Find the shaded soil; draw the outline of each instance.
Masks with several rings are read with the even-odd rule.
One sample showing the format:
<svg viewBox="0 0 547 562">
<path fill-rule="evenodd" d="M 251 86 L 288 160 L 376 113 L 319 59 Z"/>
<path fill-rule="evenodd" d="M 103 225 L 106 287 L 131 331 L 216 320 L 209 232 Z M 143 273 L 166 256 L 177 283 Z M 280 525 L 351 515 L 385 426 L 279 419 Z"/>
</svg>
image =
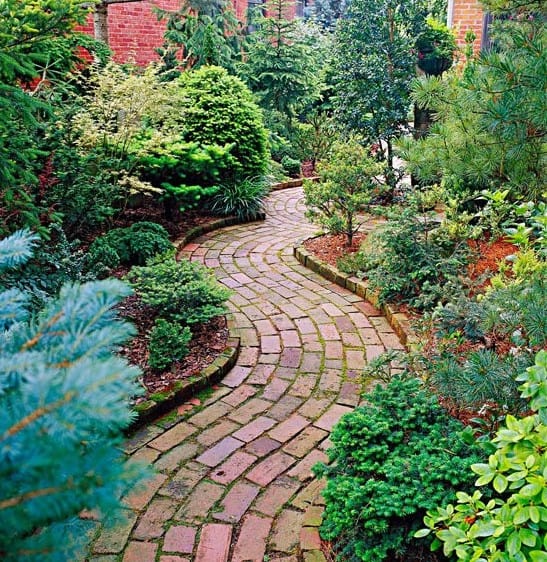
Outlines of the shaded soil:
<svg viewBox="0 0 547 562">
<path fill-rule="evenodd" d="M 352 254 L 358 251 L 366 235 L 363 233 L 356 233 L 353 238 L 353 242 L 351 246 L 347 246 L 347 237 L 342 234 L 334 235 L 328 234 L 306 240 L 303 246 L 316 257 L 332 266 L 336 266 L 338 259 L 347 255 Z"/>
<path fill-rule="evenodd" d="M 204 324 L 198 325 L 192 328 L 193 337 L 189 345 L 189 355 L 182 360 L 174 362 L 170 368 L 161 372 L 152 370 L 148 365 L 148 336 L 157 315 L 151 307 L 144 305 L 138 296 L 134 295 L 125 299 L 117 307 L 120 312 L 120 316 L 132 322 L 138 330 L 137 336 L 120 349 L 120 354 L 128 359 L 130 363 L 141 368 L 143 372 L 141 381 L 146 390 L 146 394 L 137 399 L 137 403 L 146 400 L 149 395 L 157 392 L 170 390 L 175 381 L 182 380 L 198 374 L 218 357 L 226 347 L 228 336 L 228 331 L 225 317 L 218 317 Z"/>
<path fill-rule="evenodd" d="M 86 249 L 93 240 L 99 236 L 114 228 L 123 228 L 128 227 L 136 222 L 147 221 L 158 223 L 164 227 L 168 232 L 172 240 L 182 237 L 186 232 L 192 228 L 212 221 L 219 218 L 199 209 L 182 212 L 176 211 L 171 219 L 166 219 L 163 204 L 150 197 L 145 197 L 139 206 L 132 208 L 128 207 L 113 219 L 110 224 L 103 225 L 102 229 L 78 233 L 78 237 L 82 242 L 83 249 Z"/>
</svg>

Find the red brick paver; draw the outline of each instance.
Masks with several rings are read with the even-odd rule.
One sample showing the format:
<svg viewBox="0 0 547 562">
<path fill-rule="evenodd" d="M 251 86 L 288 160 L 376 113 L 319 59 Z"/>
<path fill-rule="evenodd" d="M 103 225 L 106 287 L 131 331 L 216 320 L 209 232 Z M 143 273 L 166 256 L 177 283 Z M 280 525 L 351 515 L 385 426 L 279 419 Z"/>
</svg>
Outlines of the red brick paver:
<svg viewBox="0 0 547 562">
<path fill-rule="evenodd" d="M 124 449 L 137 460 L 153 464 L 158 474 L 143 487 L 126 496 L 127 518 L 116 528 L 102 531 L 91 548 L 90 560 L 110 557 L 122 562 L 262 562 L 266 557 L 277 562 L 323 562 L 318 532 L 324 501 L 320 495 L 324 482 L 313 479 L 311 468 L 315 463 L 328 461 L 324 450 L 329 446 L 329 433 L 342 414 L 350 411 L 361 401 L 362 384 L 359 373 L 364 365 L 386 349 L 400 349 L 402 345 L 379 310 L 300 265 L 293 256 L 293 245 L 317 230 L 305 220 L 300 188 L 277 191 L 267 201 L 267 221 L 234 226 L 206 234 L 184 248 L 185 254 L 212 267 L 218 279 L 234 289 L 229 305 L 242 342 L 237 364 L 206 400 L 192 402 L 173 412 L 175 424 L 164 429 L 160 421 L 145 427 L 127 441 Z"/>
</svg>

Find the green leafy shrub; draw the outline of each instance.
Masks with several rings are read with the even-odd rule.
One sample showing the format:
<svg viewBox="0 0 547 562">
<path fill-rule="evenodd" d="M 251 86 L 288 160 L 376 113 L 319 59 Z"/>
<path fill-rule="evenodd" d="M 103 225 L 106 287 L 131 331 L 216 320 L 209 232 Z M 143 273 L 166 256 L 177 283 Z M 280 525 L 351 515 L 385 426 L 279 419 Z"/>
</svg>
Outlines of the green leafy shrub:
<svg viewBox="0 0 547 562">
<path fill-rule="evenodd" d="M 163 370 L 170 366 L 174 361 L 182 359 L 187 355 L 189 350 L 188 345 L 192 337 L 189 327 L 169 322 L 159 317 L 150 333 L 149 354 L 149 358 L 148 362 L 151 368 L 157 370 Z"/>
<path fill-rule="evenodd" d="M 529 406 L 535 413 L 521 419 L 508 415 L 505 422 L 490 443 L 494 450 L 486 463 L 471 464 L 471 470 L 480 477 L 475 482 L 476 487 L 491 486 L 493 497 L 489 500 L 483 498 L 483 493 L 478 490 L 473 493 L 457 492 L 457 505 L 450 504 L 429 511 L 423 521 L 427 528 L 417 531 L 416 537 L 436 536 L 431 548 L 443 547 L 443 553 L 448 557 L 455 555 L 457 559 L 467 561 L 512 562 L 520 561 L 543 562 L 547 559 L 547 489 L 546 484 L 547 462 L 547 352 L 543 350 L 537 354 L 535 364 L 518 377 L 523 398 L 530 400 Z"/>
<path fill-rule="evenodd" d="M 99 282 L 65 284 L 37 315 L 30 315 L 26 305 L 29 299 L 25 291 L 12 287 L 0 290 L 0 431 L 2 438 L 0 461 L 2 476 L 0 487 L 0 554 L 6 562 L 78 560 L 86 557 L 80 549 L 87 541 L 96 524 L 78 517 L 83 510 L 93 510 L 105 517 L 112 516 L 120 507 L 120 496 L 135 487 L 143 472 L 136 464 L 129 462 L 121 450 L 123 438 L 122 431 L 133 420 L 127 399 L 140 391 L 135 382 L 140 372 L 113 352 L 135 332 L 131 325 L 118 320 L 113 307 L 130 292 L 127 285 L 113 279 Z M 0 276 L 29 259 L 36 237 L 20 232 L 0 242 Z"/>
<path fill-rule="evenodd" d="M 378 290 L 380 302 L 403 301 L 417 308 L 426 310 L 434 308 L 438 302 L 445 302 L 462 291 L 458 277 L 467 262 L 469 250 L 466 245 L 450 238 L 440 229 L 435 229 L 436 225 L 430 214 L 419 214 L 413 207 L 408 207 L 395 212 L 386 224 L 368 236 L 359 252 L 349 260 L 341 260 L 339 265 L 342 270 L 349 273 L 356 273 L 367 278 L 372 289 Z"/>
<path fill-rule="evenodd" d="M 286 155 L 281 158 L 281 164 L 285 172 L 291 177 L 299 177 L 301 169 L 301 165 L 300 161 L 289 156 Z"/>
<path fill-rule="evenodd" d="M 179 113 L 181 131 L 183 139 L 188 142 L 195 142 L 201 145 L 216 145 L 220 146 L 233 145 L 230 154 L 235 158 L 229 174 L 238 180 L 250 177 L 260 177 L 265 172 L 269 158 L 267 142 L 267 134 L 263 124 L 261 111 L 253 100 L 252 94 L 242 81 L 230 75 L 222 68 L 211 66 L 183 73 L 177 81 L 178 87 L 175 91 L 175 108 Z"/>
<path fill-rule="evenodd" d="M 144 221 L 135 223 L 129 227 L 112 229 L 106 234 L 96 239 L 89 247 L 88 258 L 89 267 L 97 269 L 102 265 L 107 268 L 114 268 L 122 264 L 144 264 L 149 259 L 157 255 L 172 251 L 172 245 L 169 240 L 168 233 L 161 225 L 151 222 Z"/>
<path fill-rule="evenodd" d="M 55 179 L 49 187 L 46 194 L 47 201 L 61 214 L 63 227 L 69 236 L 74 237 L 83 231 L 97 227 L 105 223 L 118 211 L 120 203 L 126 195 L 126 189 L 118 182 L 118 178 L 111 172 L 116 166 L 116 162 L 95 150 L 89 150 L 83 155 L 68 143 L 56 150 L 53 156 L 53 167 L 55 175 Z"/>
<path fill-rule="evenodd" d="M 230 215 L 236 216 L 239 220 L 254 220 L 264 211 L 264 200 L 269 192 L 269 185 L 265 180 L 248 178 L 237 182 L 223 185 L 218 192 L 213 195 L 211 199 L 210 208 L 212 212 L 225 216 Z"/>
<path fill-rule="evenodd" d="M 152 306 L 159 312 L 160 316 L 169 321 L 178 321 L 185 325 L 208 321 L 212 318 L 226 312 L 225 302 L 231 293 L 217 282 L 212 272 L 201 264 L 184 260 L 177 261 L 172 257 L 144 267 L 135 267 L 128 273 L 128 278 L 145 304 Z"/>
<path fill-rule="evenodd" d="M 384 560 L 411 560 L 417 543 L 412 537 L 427 510 L 454 497 L 458 486 L 471 485 L 472 480 L 467 473 L 470 465 L 481 459 L 480 448 L 465 443 L 460 434 L 463 426 L 449 415 L 417 379 L 396 377 L 385 388 L 378 386 L 367 398 L 369 405 L 358 408 L 342 417 L 331 434 L 332 448 L 327 451 L 331 465 L 317 465 L 314 470 L 318 476 L 326 477 L 327 484 L 323 492 L 326 508 L 321 533 L 324 538 L 334 541 L 340 555 L 356 561 L 377 562 Z"/>
<path fill-rule="evenodd" d="M 182 211 L 194 208 L 203 203 L 219 190 L 218 184 L 222 177 L 226 176 L 235 164 L 235 159 L 231 156 L 230 152 L 234 145 L 228 144 L 224 146 L 212 145 L 202 146 L 195 142 L 183 142 L 179 139 L 155 134 L 150 138 L 135 144 L 134 149 L 138 154 L 138 164 L 139 174 L 141 178 L 164 190 L 163 198 L 165 202 L 167 215 L 171 215 L 175 206 Z"/>
<path fill-rule="evenodd" d="M 375 195 L 379 195 L 384 187 L 378 179 L 382 170 L 382 166 L 369 155 L 367 150 L 355 140 L 344 143 L 336 143 L 333 148 L 328 160 L 318 164 L 317 171 L 320 178 L 319 182 L 306 181 L 304 185 L 305 203 L 307 207 L 306 215 L 328 229 L 332 233 L 344 233 L 347 238 L 347 244 L 351 246 L 354 234 L 358 231 L 360 225 L 357 221 L 359 213 L 364 212 L 370 205 Z"/>
</svg>

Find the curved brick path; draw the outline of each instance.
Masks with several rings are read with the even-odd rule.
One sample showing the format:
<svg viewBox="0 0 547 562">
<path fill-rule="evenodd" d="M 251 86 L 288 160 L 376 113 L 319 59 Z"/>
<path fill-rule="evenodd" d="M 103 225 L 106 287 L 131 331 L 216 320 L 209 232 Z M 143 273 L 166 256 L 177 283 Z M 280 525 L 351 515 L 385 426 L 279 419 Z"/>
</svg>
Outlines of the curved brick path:
<svg viewBox="0 0 547 562">
<path fill-rule="evenodd" d="M 116 530 L 104 532 L 95 543 L 93 562 L 185 562 L 233 562 L 273 560 L 295 562 L 304 558 L 299 551 L 302 525 L 317 525 L 318 508 L 309 506 L 317 500 L 320 484 L 312 479 L 310 467 L 325 458 L 329 431 L 338 418 L 358 403 L 360 389 L 358 375 L 367 360 L 386 349 L 403 347 L 384 318 L 366 302 L 302 267 L 291 254 L 297 240 L 317 230 L 305 221 L 301 188 L 275 192 L 268 201 L 268 217 L 265 222 L 234 226 L 204 236 L 182 251 L 214 268 L 219 280 L 234 290 L 230 305 L 243 340 L 239 361 L 203 407 L 188 411 L 188 417 L 166 429 L 153 424 L 137 434 L 127 445 L 133 457 L 153 463 L 159 472 L 147 489 L 128 498 L 128 521 Z M 302 533 L 302 543 L 313 549 L 319 539 L 315 528 Z M 311 550 L 305 560 L 320 560 Z"/>
</svg>

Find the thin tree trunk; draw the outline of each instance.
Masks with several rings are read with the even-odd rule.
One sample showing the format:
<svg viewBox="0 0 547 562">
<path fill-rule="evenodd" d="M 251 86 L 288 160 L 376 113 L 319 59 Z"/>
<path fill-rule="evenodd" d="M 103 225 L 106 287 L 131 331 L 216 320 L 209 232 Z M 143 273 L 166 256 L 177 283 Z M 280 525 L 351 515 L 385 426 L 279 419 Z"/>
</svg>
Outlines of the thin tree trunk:
<svg viewBox="0 0 547 562">
<path fill-rule="evenodd" d="M 103 42 L 108 45 L 109 44 L 108 31 L 108 5 L 104 3 L 101 3 L 96 6 L 93 16 L 94 26 L 94 35 L 95 39 Z"/>
</svg>

